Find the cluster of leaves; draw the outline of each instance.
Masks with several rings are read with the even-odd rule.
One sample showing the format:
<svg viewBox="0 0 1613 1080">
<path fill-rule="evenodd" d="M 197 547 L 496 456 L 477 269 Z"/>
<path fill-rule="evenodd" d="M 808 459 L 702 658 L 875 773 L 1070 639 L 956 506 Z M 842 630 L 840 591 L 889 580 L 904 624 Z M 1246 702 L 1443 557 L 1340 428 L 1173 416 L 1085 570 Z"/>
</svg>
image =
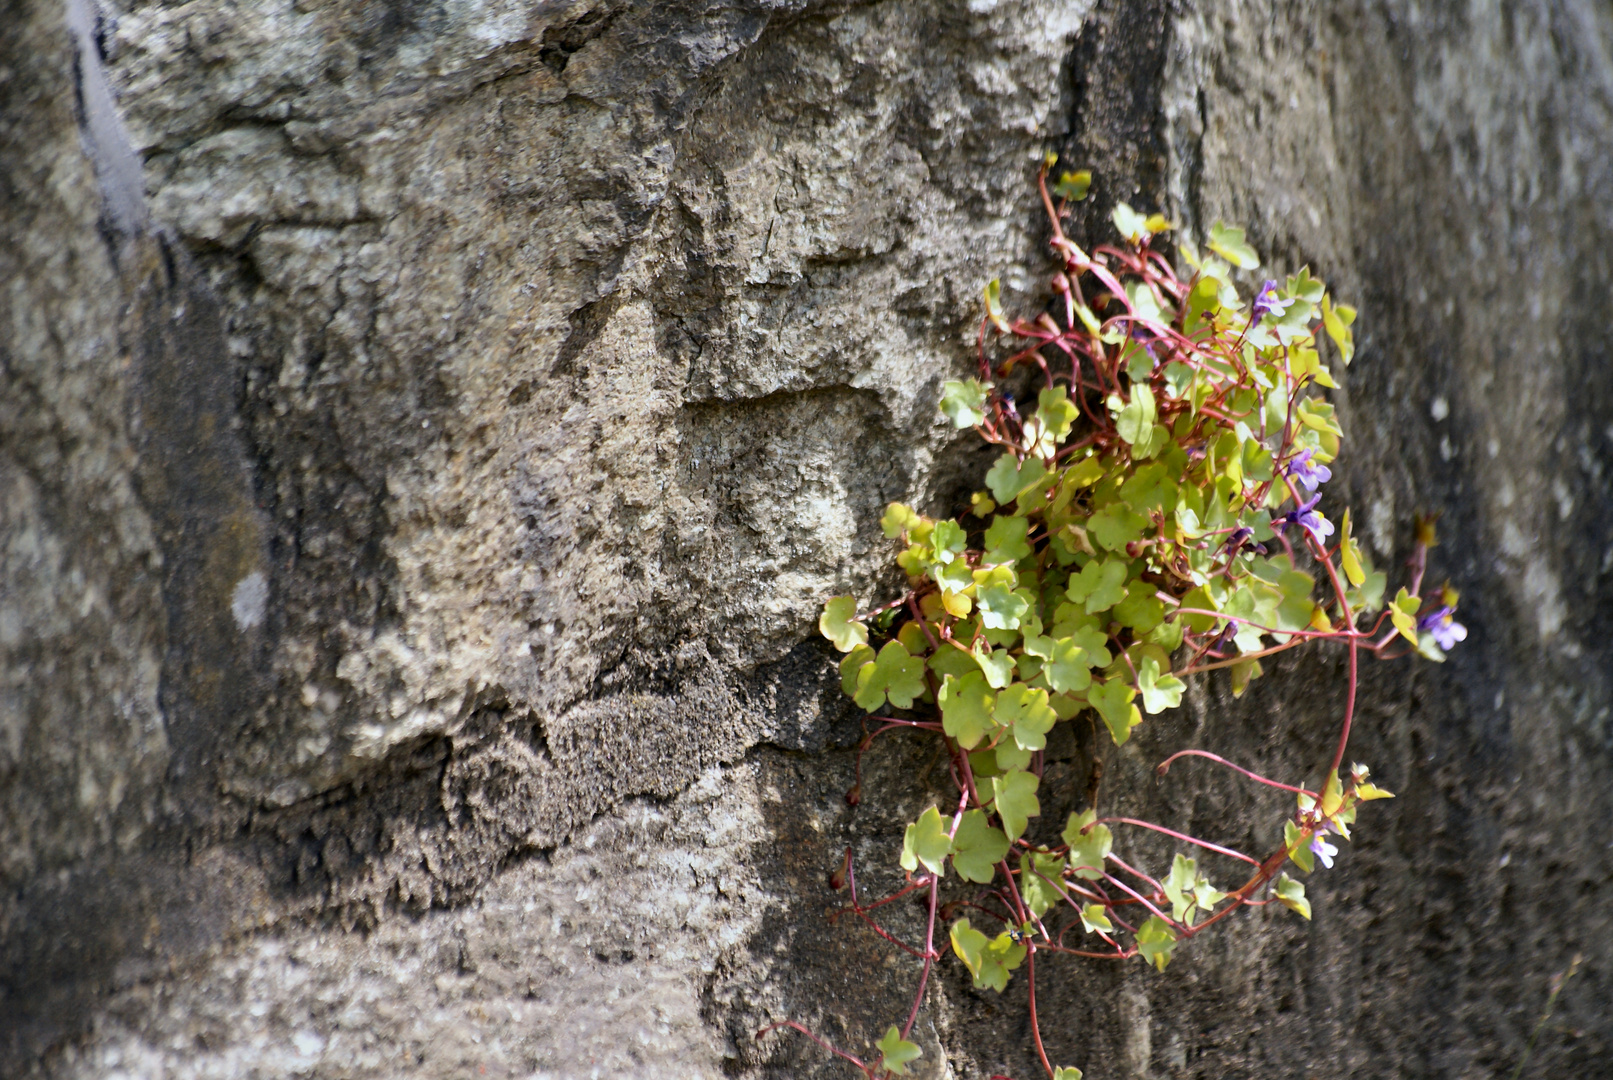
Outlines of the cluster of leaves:
<svg viewBox="0 0 1613 1080">
<path fill-rule="evenodd" d="M 1084 197 L 1090 176 L 1066 173 L 1050 190 L 1045 167 L 1039 182 L 1060 261 L 1051 309 L 1032 319 L 1007 319 L 995 280 L 986 289 L 978 376 L 945 384 L 940 410 L 960 429 L 971 428 L 1002 451 L 964 516 L 938 520 L 892 503 L 881 523 L 910 586 L 898 601 L 861 614 L 852 596 L 828 601 L 819 627 L 842 653 L 842 687 L 885 731 L 920 728 L 943 739 L 957 802 L 929 808 L 907 827 L 900 858 L 910 890 L 929 889 L 932 917 L 924 979 L 935 959 L 935 895 L 949 875 L 978 888 L 972 916 L 951 924 L 950 945 L 979 988 L 1003 990 L 1016 970 L 1048 952 L 1118 959 L 1140 956 L 1163 972 L 1179 945 L 1241 906 L 1276 900 L 1309 919 L 1304 886 L 1283 871 L 1289 861 L 1308 873 L 1337 854 L 1328 837 L 1348 837 L 1359 803 L 1387 796 L 1359 765 L 1342 771 L 1360 649 L 1386 657 L 1415 649 L 1436 661 L 1457 636 L 1453 592 L 1426 602 L 1417 595 L 1433 523 L 1420 521 L 1412 584 L 1385 604 L 1386 580 L 1352 536 L 1348 512 L 1337 530 L 1316 507 L 1343 437 L 1332 407 L 1317 391 L 1336 386 L 1321 339 L 1343 365 L 1352 360 L 1354 309 L 1336 304 L 1308 269 L 1240 296 L 1239 275 L 1260 265 L 1242 230 L 1217 223 L 1202 248 L 1179 242 L 1180 271 L 1153 243 L 1170 225 L 1120 204 L 1112 218 L 1125 243 L 1083 251 L 1060 227 L 1068 201 Z M 1318 639 L 1348 644 L 1351 682 L 1337 755 L 1318 792 L 1242 774 L 1297 795 L 1282 849 L 1261 859 L 1132 818 L 1101 818 L 1095 807 L 1070 817 L 1056 845 L 1028 840 L 1029 822 L 1040 815 L 1041 754 L 1055 725 L 1083 717 L 1120 745 L 1147 716 L 1180 706 L 1188 676 L 1226 666 L 1236 695 L 1261 673 L 1261 659 Z M 1115 855 L 1112 824 L 1154 829 L 1189 845 L 1158 879 Z M 842 1053 L 870 1075 L 903 1074 L 919 1047 L 906 1040 L 907 1029 L 891 1028 L 872 1064 Z M 1206 852 L 1248 864 L 1247 881 L 1222 891 L 1199 864 Z M 1047 1073 L 1063 1080 L 1080 1072 L 1053 1068 L 1042 1049 L 1033 1003 L 1032 1028 Z"/>
</svg>

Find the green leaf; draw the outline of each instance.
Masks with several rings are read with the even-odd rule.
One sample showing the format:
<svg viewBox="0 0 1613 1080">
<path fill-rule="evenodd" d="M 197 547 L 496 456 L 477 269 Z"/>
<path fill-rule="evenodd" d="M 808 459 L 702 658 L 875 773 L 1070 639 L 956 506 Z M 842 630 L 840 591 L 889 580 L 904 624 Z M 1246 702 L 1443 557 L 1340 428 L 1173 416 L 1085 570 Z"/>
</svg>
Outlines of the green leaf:
<svg viewBox="0 0 1613 1080">
<path fill-rule="evenodd" d="M 1126 295 L 1134 314 L 1137 318 L 1156 323 L 1165 321 L 1158 299 L 1148 285 L 1139 280 L 1130 280 L 1125 283 Z M 1151 372 L 1155 362 L 1140 345 L 1134 345 L 1135 353 L 1133 360 L 1140 358 L 1143 372 Z M 1137 380 L 1138 376 L 1133 375 L 1133 381 Z"/>
<path fill-rule="evenodd" d="M 1301 830 L 1295 822 L 1291 820 L 1286 822 L 1284 828 L 1285 844 L 1290 858 L 1307 873 L 1314 872 L 1314 854 L 1308 846 L 1310 835 L 1307 831 Z"/>
<path fill-rule="evenodd" d="M 1053 187 L 1053 194 L 1071 201 L 1081 201 L 1086 198 L 1092 181 L 1092 176 L 1090 170 L 1081 170 L 1076 172 L 1063 172 Z"/>
<path fill-rule="evenodd" d="M 1177 932 L 1165 921 L 1157 916 L 1151 916 L 1138 930 L 1136 937 L 1139 952 L 1160 971 L 1164 971 L 1170 960 L 1177 943 Z"/>
<path fill-rule="evenodd" d="M 1005 333 L 1009 331 L 1009 327 L 1004 318 L 1000 299 L 1001 287 L 999 279 L 994 278 L 984 287 L 984 299 L 987 316 L 997 330 Z"/>
<path fill-rule="evenodd" d="M 1005 585 L 997 584 L 979 592 L 978 601 L 983 625 L 990 628 L 1004 630 L 1013 630 L 1019 627 L 1022 618 L 1030 608 L 1025 599 Z"/>
<path fill-rule="evenodd" d="M 850 696 L 854 696 L 856 692 L 858 675 L 863 666 L 875 660 L 876 654 L 872 648 L 866 645 L 858 645 L 840 662 L 843 692 Z"/>
<path fill-rule="evenodd" d="M 1365 582 L 1366 574 L 1362 562 L 1359 544 L 1352 535 L 1350 510 L 1346 509 L 1342 518 L 1340 551 L 1342 567 L 1351 585 L 1360 586 Z"/>
<path fill-rule="evenodd" d="M 1098 457 L 1085 457 L 1065 470 L 1063 484 L 1073 492 L 1081 488 L 1090 486 L 1104 475 L 1104 467 Z"/>
<path fill-rule="evenodd" d="M 1106 910 L 1102 904 L 1090 903 L 1083 906 L 1081 910 L 1081 921 L 1086 932 L 1090 933 L 1095 932 L 1110 933 L 1114 932 L 1114 926 L 1106 914 Z"/>
<path fill-rule="evenodd" d="M 899 1028 L 893 1024 L 876 1046 L 881 1054 L 879 1067 L 896 1075 L 907 1075 L 907 1063 L 922 1057 L 922 1050 L 915 1044 L 902 1039 Z"/>
<path fill-rule="evenodd" d="M 984 422 L 991 385 L 974 378 L 963 381 L 949 380 L 943 384 L 943 392 L 940 404 L 941 410 L 957 429 L 965 429 Z"/>
<path fill-rule="evenodd" d="M 1196 905 L 1196 901 L 1191 894 L 1197 879 L 1196 861 L 1178 853 L 1174 857 L 1170 874 L 1163 884 L 1165 893 L 1173 905 L 1172 917 L 1178 921 L 1183 921 L 1192 926 L 1192 912 Z"/>
<path fill-rule="evenodd" d="M 1027 540 L 1029 521 L 1023 517 L 999 515 L 994 517 L 985 534 L 986 551 L 982 561 L 989 564 L 1010 564 L 1029 557 L 1032 553 Z"/>
<path fill-rule="evenodd" d="M 1009 685 L 1015 668 L 1015 662 L 1006 649 L 992 650 L 982 642 L 976 644 L 972 653 L 988 684 L 995 689 L 1002 689 Z"/>
<path fill-rule="evenodd" d="M 1276 884 L 1276 896 L 1283 905 L 1298 913 L 1308 920 L 1312 917 L 1310 904 L 1305 895 L 1304 885 L 1283 873 Z"/>
<path fill-rule="evenodd" d="M 901 536 L 903 532 L 910 529 L 922 520 L 921 516 L 903 504 L 891 502 L 880 522 L 885 537 L 889 539 L 895 539 Z"/>
<path fill-rule="evenodd" d="M 1169 672 L 1162 675 L 1156 660 L 1151 657 L 1142 661 L 1137 670 L 1138 687 L 1142 695 L 1144 709 L 1150 714 L 1157 714 L 1165 709 L 1179 707 L 1185 686 L 1183 681 Z"/>
<path fill-rule="evenodd" d="M 1337 769 L 1329 772 L 1321 794 L 1320 805 L 1324 817 L 1331 817 L 1336 814 L 1342 805 L 1343 799 L 1342 785 Z"/>
<path fill-rule="evenodd" d="M 963 918 L 953 924 L 949 935 L 954 952 L 970 971 L 978 987 L 983 964 L 983 954 L 990 940 L 984 934 L 972 927 L 969 919 Z"/>
<path fill-rule="evenodd" d="M 1128 585 L 1125 598 L 1113 608 L 1115 619 L 1123 625 L 1131 628 L 1139 635 L 1145 635 L 1159 625 L 1163 618 L 1163 604 L 1157 597 L 1157 587 L 1149 582 L 1137 578 Z"/>
<path fill-rule="evenodd" d="M 1131 728 L 1142 722 L 1141 714 L 1132 701 L 1137 692 L 1118 678 L 1107 683 L 1095 684 L 1088 691 L 1088 700 L 1104 719 L 1116 744 L 1123 744 L 1129 737 Z"/>
<path fill-rule="evenodd" d="M 1079 692 L 1087 689 L 1091 683 L 1090 671 L 1096 660 L 1072 638 L 1064 638 L 1054 641 L 1051 658 L 1043 669 L 1043 673 L 1054 690 L 1060 693 Z"/>
<path fill-rule="evenodd" d="M 930 538 L 930 543 L 938 561 L 945 563 L 953 561 L 966 548 L 967 540 L 965 531 L 955 520 L 945 519 L 934 523 Z"/>
<path fill-rule="evenodd" d="M 1048 702 L 1047 690 L 1031 688 L 1022 683 L 1016 683 L 1001 692 L 997 697 L 995 717 L 998 724 L 1012 729 L 1014 741 L 1023 749 L 1033 751 L 1043 749 L 1046 743 L 1045 737 L 1056 721 L 1056 717 Z"/>
<path fill-rule="evenodd" d="M 1105 549 L 1116 552 L 1122 552 L 1128 543 L 1141 539 L 1144 529 L 1148 524 L 1148 520 L 1132 511 L 1123 504 L 1116 502 L 1104 507 L 1089 518 L 1086 527 L 1090 535 Z"/>
<path fill-rule="evenodd" d="M 1355 788 L 1355 794 L 1360 801 L 1370 801 L 1387 798 L 1395 798 L 1394 794 L 1369 782 L 1361 782 Z"/>
<path fill-rule="evenodd" d="M 891 706 L 907 710 L 925 691 L 923 660 L 911 656 L 906 648 L 898 641 L 890 641 L 881 649 L 875 662 L 865 666 L 859 671 L 854 701 L 870 713 L 876 710 L 889 698 Z"/>
<path fill-rule="evenodd" d="M 1131 477 L 1122 484 L 1119 491 L 1122 501 L 1137 514 L 1145 514 L 1151 510 L 1171 511 L 1175 508 L 1177 486 L 1171 475 L 1171 469 L 1164 461 L 1137 468 Z"/>
<path fill-rule="evenodd" d="M 1042 389 L 1039 393 L 1037 409 L 1031 424 L 1027 425 L 1027 449 L 1043 457 L 1051 457 L 1055 451 L 1058 443 L 1069 434 L 1079 413 L 1075 405 L 1068 400 L 1066 388 L 1061 385 Z"/>
<path fill-rule="evenodd" d="M 1196 377 L 1196 370 L 1189 365 L 1180 361 L 1172 361 L 1165 367 L 1165 379 L 1167 390 L 1172 397 L 1182 398 L 1192 386 Z"/>
<path fill-rule="evenodd" d="M 1086 565 L 1079 574 L 1072 574 L 1066 586 L 1066 596 L 1073 602 L 1084 604 L 1084 610 L 1089 614 L 1094 614 L 1108 609 L 1126 596 L 1125 583 L 1130 568 L 1127 560 L 1116 558 L 1106 558 L 1101 562 L 1094 560 Z"/>
<path fill-rule="evenodd" d="M 1250 682 L 1262 674 L 1262 667 L 1258 659 L 1245 659 L 1234 663 L 1230 669 L 1233 695 L 1235 699 L 1241 696 L 1247 689 Z"/>
<path fill-rule="evenodd" d="M 961 676 L 946 675 L 938 696 L 945 734 L 955 739 L 964 749 L 974 749 L 985 735 L 994 729 L 993 714 L 995 697 L 988 688 L 982 671 L 975 670 Z"/>
<path fill-rule="evenodd" d="M 1006 931 L 992 940 L 971 927 L 968 919 L 961 919 L 952 926 L 950 937 L 954 952 L 972 973 L 975 988 L 1001 991 L 1006 988 L 1009 973 L 1022 963 L 1027 951 L 1024 945 L 1016 943 Z"/>
<path fill-rule="evenodd" d="M 991 780 L 995 810 L 1002 822 L 1005 830 L 1011 840 L 1017 839 L 1025 832 L 1028 817 L 1039 816 L 1040 807 L 1036 792 L 1039 780 L 1033 773 L 1017 770 L 1013 770 Z"/>
<path fill-rule="evenodd" d="M 1184 621 L 1179 618 L 1172 621 L 1164 622 L 1146 635 L 1146 641 L 1158 645 L 1168 654 L 1181 645 L 1184 636 L 1185 626 Z"/>
<path fill-rule="evenodd" d="M 1403 586 L 1390 605 L 1390 616 L 1397 631 L 1415 647 L 1419 642 L 1415 617 L 1421 605 L 1420 598 L 1409 594 Z"/>
<path fill-rule="evenodd" d="M 834 597 L 827 602 L 819 621 L 820 633 L 832 642 L 840 652 L 848 653 L 858 646 L 867 644 L 867 629 L 862 623 L 852 621 L 856 613 L 856 600 L 853 596 Z"/>
<path fill-rule="evenodd" d="M 916 823 L 910 823 L 906 828 L 900 864 L 905 871 L 914 872 L 920 863 L 939 877 L 943 873 L 945 860 L 951 850 L 951 840 L 947 833 L 945 824 L 936 807 L 932 806 L 923 813 Z"/>
<path fill-rule="evenodd" d="M 1218 222 L 1212 226 L 1207 246 L 1235 266 L 1250 270 L 1257 269 L 1260 264 L 1258 255 L 1245 239 L 1245 230 Z"/>
<path fill-rule="evenodd" d="M 1116 410 L 1116 426 L 1118 434 L 1129 444 L 1145 443 L 1152 437 L 1152 429 L 1157 419 L 1157 405 L 1150 389 L 1145 383 L 1132 384 L 1130 400 Z"/>
<path fill-rule="evenodd" d="M 1020 748 L 1012 738 L 998 740 L 994 753 L 994 757 L 999 775 L 1015 771 L 1023 771 L 1028 769 L 1034 752 Z"/>
<path fill-rule="evenodd" d="M 1062 1066 L 1055 1068 L 1053 1080 L 1083 1080 L 1083 1073 L 1079 1068 Z"/>
<path fill-rule="evenodd" d="M 1193 889 L 1193 895 L 1199 907 L 1208 913 L 1212 909 L 1229 895 L 1215 888 L 1201 872 L 1198 876 Z"/>
<path fill-rule="evenodd" d="M 964 675 L 948 675 L 941 684 L 937 701 L 940 705 L 940 726 L 966 750 L 973 750 L 992 728 L 992 711 L 996 697 L 986 688 L 986 675 L 976 670 Z"/>
<path fill-rule="evenodd" d="M 932 567 L 931 576 L 941 588 L 944 600 L 962 592 L 975 583 L 972 570 L 963 559 L 955 559 L 937 567 Z M 966 602 L 961 605 L 963 615 L 967 613 L 970 605 Z M 949 613 L 958 614 L 951 604 L 946 604 Z M 968 597 L 957 597 L 963 601 L 968 601 Z"/>
<path fill-rule="evenodd" d="M 1112 212 L 1111 217 L 1121 236 L 1128 242 L 1134 245 L 1140 243 L 1142 239 L 1150 234 L 1146 218 L 1124 202 L 1118 202 Z"/>
<path fill-rule="evenodd" d="M 1356 318 L 1356 309 L 1347 305 L 1333 306 L 1329 297 L 1324 296 L 1321 303 L 1324 328 L 1339 350 L 1341 360 L 1347 367 L 1352 360 L 1354 352 L 1353 333 L 1349 328 Z"/>
<path fill-rule="evenodd" d="M 979 668 L 972 654 L 967 650 L 959 647 L 954 643 L 943 642 L 941 648 L 927 660 L 927 666 L 940 677 L 944 678 L 948 675 L 963 676 L 972 672 L 978 672 Z"/>
<path fill-rule="evenodd" d="M 1020 463 L 1013 453 L 1003 453 L 987 473 L 986 482 L 993 496 L 999 504 L 1005 504 L 1016 498 L 1020 490 Z"/>
<path fill-rule="evenodd" d="M 1039 918 L 1062 901 L 1065 895 L 1061 883 L 1064 861 L 1061 855 L 1024 852 L 1021 856 L 1020 863 L 1021 876 L 1020 889 L 1023 900 L 1034 915 Z"/>
<path fill-rule="evenodd" d="M 976 809 L 967 811 L 960 821 L 952 842 L 953 866 L 961 878 L 967 881 L 984 884 L 993 881 L 996 864 L 1006 856 L 1010 848 L 1010 841 L 1001 831 L 991 825 L 985 812 Z"/>
<path fill-rule="evenodd" d="M 1096 813 L 1090 809 L 1079 814 L 1071 814 L 1061 837 L 1069 847 L 1068 864 L 1077 876 L 1087 880 L 1097 880 L 1103 876 L 1104 861 L 1112 850 L 1113 840 L 1112 832 L 1106 824 L 1094 824 Z"/>
</svg>

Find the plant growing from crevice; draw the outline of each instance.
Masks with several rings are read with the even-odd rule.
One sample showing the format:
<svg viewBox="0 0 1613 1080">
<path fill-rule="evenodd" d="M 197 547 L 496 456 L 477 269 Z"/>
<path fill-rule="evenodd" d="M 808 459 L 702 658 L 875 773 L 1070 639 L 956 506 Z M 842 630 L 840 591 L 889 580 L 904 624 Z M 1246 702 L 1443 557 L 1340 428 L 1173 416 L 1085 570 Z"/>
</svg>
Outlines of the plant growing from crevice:
<svg viewBox="0 0 1613 1080">
<path fill-rule="evenodd" d="M 1384 659 L 1415 652 L 1436 661 L 1464 635 L 1449 586 L 1422 595 L 1434 521 L 1419 518 L 1406 584 L 1386 602 L 1387 577 L 1361 551 L 1346 510 L 1336 528 L 1317 507 L 1343 437 L 1332 407 L 1316 390 L 1337 386 L 1322 353 L 1324 336 L 1340 364 L 1352 360 L 1354 309 L 1335 303 L 1308 269 L 1240 297 L 1234 273 L 1260 267 L 1242 229 L 1216 224 L 1201 249 L 1182 240 L 1176 267 L 1153 243 L 1170 225 L 1120 203 L 1112 217 L 1124 243 L 1083 251 L 1061 227 L 1070 203 L 1086 197 L 1090 175 L 1066 173 L 1050 186 L 1051 155 L 1037 180 L 1059 263 L 1049 309 L 1031 319 L 1006 317 L 996 280 L 986 287 L 976 378 L 946 383 L 939 407 L 950 420 L 1003 450 L 965 514 L 939 521 L 892 503 L 881 523 L 909 583 L 901 596 L 864 612 L 850 595 L 828 600 L 819 627 L 841 653 L 842 688 L 870 715 L 858 762 L 879 735 L 900 730 L 925 732 L 941 743 L 955 797 L 908 824 L 899 858 L 906 884 L 873 902 L 859 896 L 849 850 L 832 883 L 850 889 L 849 912 L 922 964 L 911 1008 L 865 1058 L 831 1045 L 794 1020 L 768 1026 L 797 1030 L 872 1078 L 904 1074 L 921 1050 L 910 1040 L 944 934 L 977 988 L 1000 991 L 1023 968 L 1034 1047 L 1048 1077 L 1076 1080 L 1081 1071 L 1048 1061 L 1036 1005 L 1036 965 L 1056 956 L 1122 961 L 1138 957 L 1164 971 L 1179 948 L 1241 908 L 1277 902 L 1310 918 L 1304 885 L 1285 870 L 1330 867 L 1363 802 L 1389 797 L 1360 765 L 1345 766 L 1362 652 Z M 1238 696 L 1270 656 L 1318 642 L 1344 647 L 1348 679 L 1332 764 L 1315 790 L 1270 779 L 1201 749 L 1183 748 L 1157 766 L 1161 776 L 1181 757 L 1202 757 L 1296 797 L 1279 849 L 1260 857 L 1140 819 L 1101 815 L 1095 789 L 1053 846 L 1028 840 L 1028 820 L 1039 816 L 1044 747 L 1055 724 L 1084 721 L 1122 745 L 1145 717 L 1179 707 L 1188 677 L 1226 667 Z M 1113 851 L 1114 828 L 1151 830 L 1183 846 L 1163 872 L 1127 864 Z M 880 907 L 917 893 L 927 908 L 924 940 L 907 943 L 879 922 Z M 1241 882 L 1220 889 L 1209 871 L 1216 859 L 1244 864 Z"/>
</svg>

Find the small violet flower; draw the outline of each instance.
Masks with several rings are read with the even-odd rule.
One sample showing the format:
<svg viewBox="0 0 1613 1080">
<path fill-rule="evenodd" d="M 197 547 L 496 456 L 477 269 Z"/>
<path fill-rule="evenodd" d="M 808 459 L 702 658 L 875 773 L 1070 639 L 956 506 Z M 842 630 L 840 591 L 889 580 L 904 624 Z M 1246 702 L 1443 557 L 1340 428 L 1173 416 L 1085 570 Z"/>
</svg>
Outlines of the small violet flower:
<svg viewBox="0 0 1613 1080">
<path fill-rule="evenodd" d="M 1311 449 L 1306 449 L 1287 464 L 1287 471 L 1296 484 L 1314 495 L 1320 485 L 1331 480 L 1332 476 L 1330 469 L 1324 465 L 1311 463 L 1311 459 L 1315 451 Z"/>
<path fill-rule="evenodd" d="M 1319 544 L 1325 544 L 1327 537 L 1333 534 L 1334 526 L 1322 515 L 1314 509 L 1320 499 L 1320 495 L 1314 495 L 1311 499 L 1284 515 L 1273 523 L 1274 528 L 1281 530 L 1290 525 L 1298 525 L 1308 530 Z"/>
<path fill-rule="evenodd" d="M 1257 294 L 1252 304 L 1253 318 L 1250 325 L 1251 329 L 1258 326 L 1264 316 L 1271 315 L 1280 318 L 1289 306 L 1295 302 L 1291 299 L 1287 300 L 1278 299 L 1275 294 L 1277 284 L 1275 280 L 1267 279 Z"/>
<path fill-rule="evenodd" d="M 1467 633 L 1466 627 L 1455 621 L 1453 617 L 1454 609 L 1450 606 L 1444 606 L 1429 614 L 1421 617 L 1418 622 L 1419 628 L 1431 634 L 1435 642 L 1442 651 L 1449 651 L 1457 643 L 1466 639 Z"/>
<path fill-rule="evenodd" d="M 1333 866 L 1334 858 L 1338 853 L 1338 847 L 1327 842 L 1324 834 L 1318 833 L 1311 841 L 1309 847 L 1313 854 L 1320 859 L 1324 866 L 1330 870 Z"/>
</svg>

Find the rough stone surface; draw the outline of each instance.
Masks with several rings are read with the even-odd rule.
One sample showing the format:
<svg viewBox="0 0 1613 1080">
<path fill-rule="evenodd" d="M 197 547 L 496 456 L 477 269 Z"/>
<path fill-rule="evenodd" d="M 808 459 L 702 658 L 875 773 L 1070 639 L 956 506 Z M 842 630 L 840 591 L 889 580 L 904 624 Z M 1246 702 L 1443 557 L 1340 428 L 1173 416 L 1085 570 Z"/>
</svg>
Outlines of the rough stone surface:
<svg viewBox="0 0 1613 1080">
<path fill-rule="evenodd" d="M 1340 868 L 1313 884 L 1314 923 L 1269 910 L 1240 919 L 1159 974 L 1096 964 L 1054 965 L 1040 995 L 1050 1052 L 1094 1076 L 1477 1076 L 1509 1072 L 1569 956 L 1587 957 L 1542 1036 L 1530 1072 L 1594 1076 L 1613 1045 L 1613 847 L 1613 546 L 1606 466 L 1613 446 L 1613 15 L 1598 3 L 949 2 L 557 2 L 0 0 L 0 701 L 0 1073 L 41 1077 L 839 1076 L 805 1040 L 755 1029 L 796 1018 L 859 1050 L 905 1010 L 915 965 L 830 911 L 826 874 L 849 845 L 874 889 L 885 883 L 929 755 L 897 738 L 866 759 L 864 804 L 847 808 L 857 728 L 811 625 L 824 595 L 888 596 L 893 584 L 877 515 L 895 497 L 943 508 L 972 484 L 983 459 L 935 416 L 939 385 L 971 356 L 980 285 L 1001 274 L 1010 304 L 1041 302 L 1042 229 L 1028 180 L 1050 146 L 1099 177 L 1077 226 L 1096 238 L 1115 199 L 1164 210 L 1187 231 L 1237 219 L 1279 271 L 1309 264 L 1362 307 L 1359 355 L 1336 396 L 1351 441 L 1338 483 L 1381 564 L 1404 556 L 1414 509 L 1444 511 L 1438 566 L 1461 588 L 1471 637 L 1447 665 L 1368 670 L 1356 751 L 1402 797 L 1373 807 Z M 1149 765 L 1186 741 L 1292 776 L 1319 767 L 1342 692 L 1338 656 L 1285 663 L 1239 702 L 1214 678 L 1104 761 L 1106 804 L 1262 848 L 1281 825 L 1274 800 L 1185 764 L 1156 784 Z M 947 963 L 918 1030 L 925 1076 L 1034 1075 L 1021 994 L 975 994 Z M 1070 736 L 1052 754 L 1044 823 L 1081 804 L 1098 745 Z M 1126 837 L 1137 859 L 1167 851 Z"/>
</svg>

